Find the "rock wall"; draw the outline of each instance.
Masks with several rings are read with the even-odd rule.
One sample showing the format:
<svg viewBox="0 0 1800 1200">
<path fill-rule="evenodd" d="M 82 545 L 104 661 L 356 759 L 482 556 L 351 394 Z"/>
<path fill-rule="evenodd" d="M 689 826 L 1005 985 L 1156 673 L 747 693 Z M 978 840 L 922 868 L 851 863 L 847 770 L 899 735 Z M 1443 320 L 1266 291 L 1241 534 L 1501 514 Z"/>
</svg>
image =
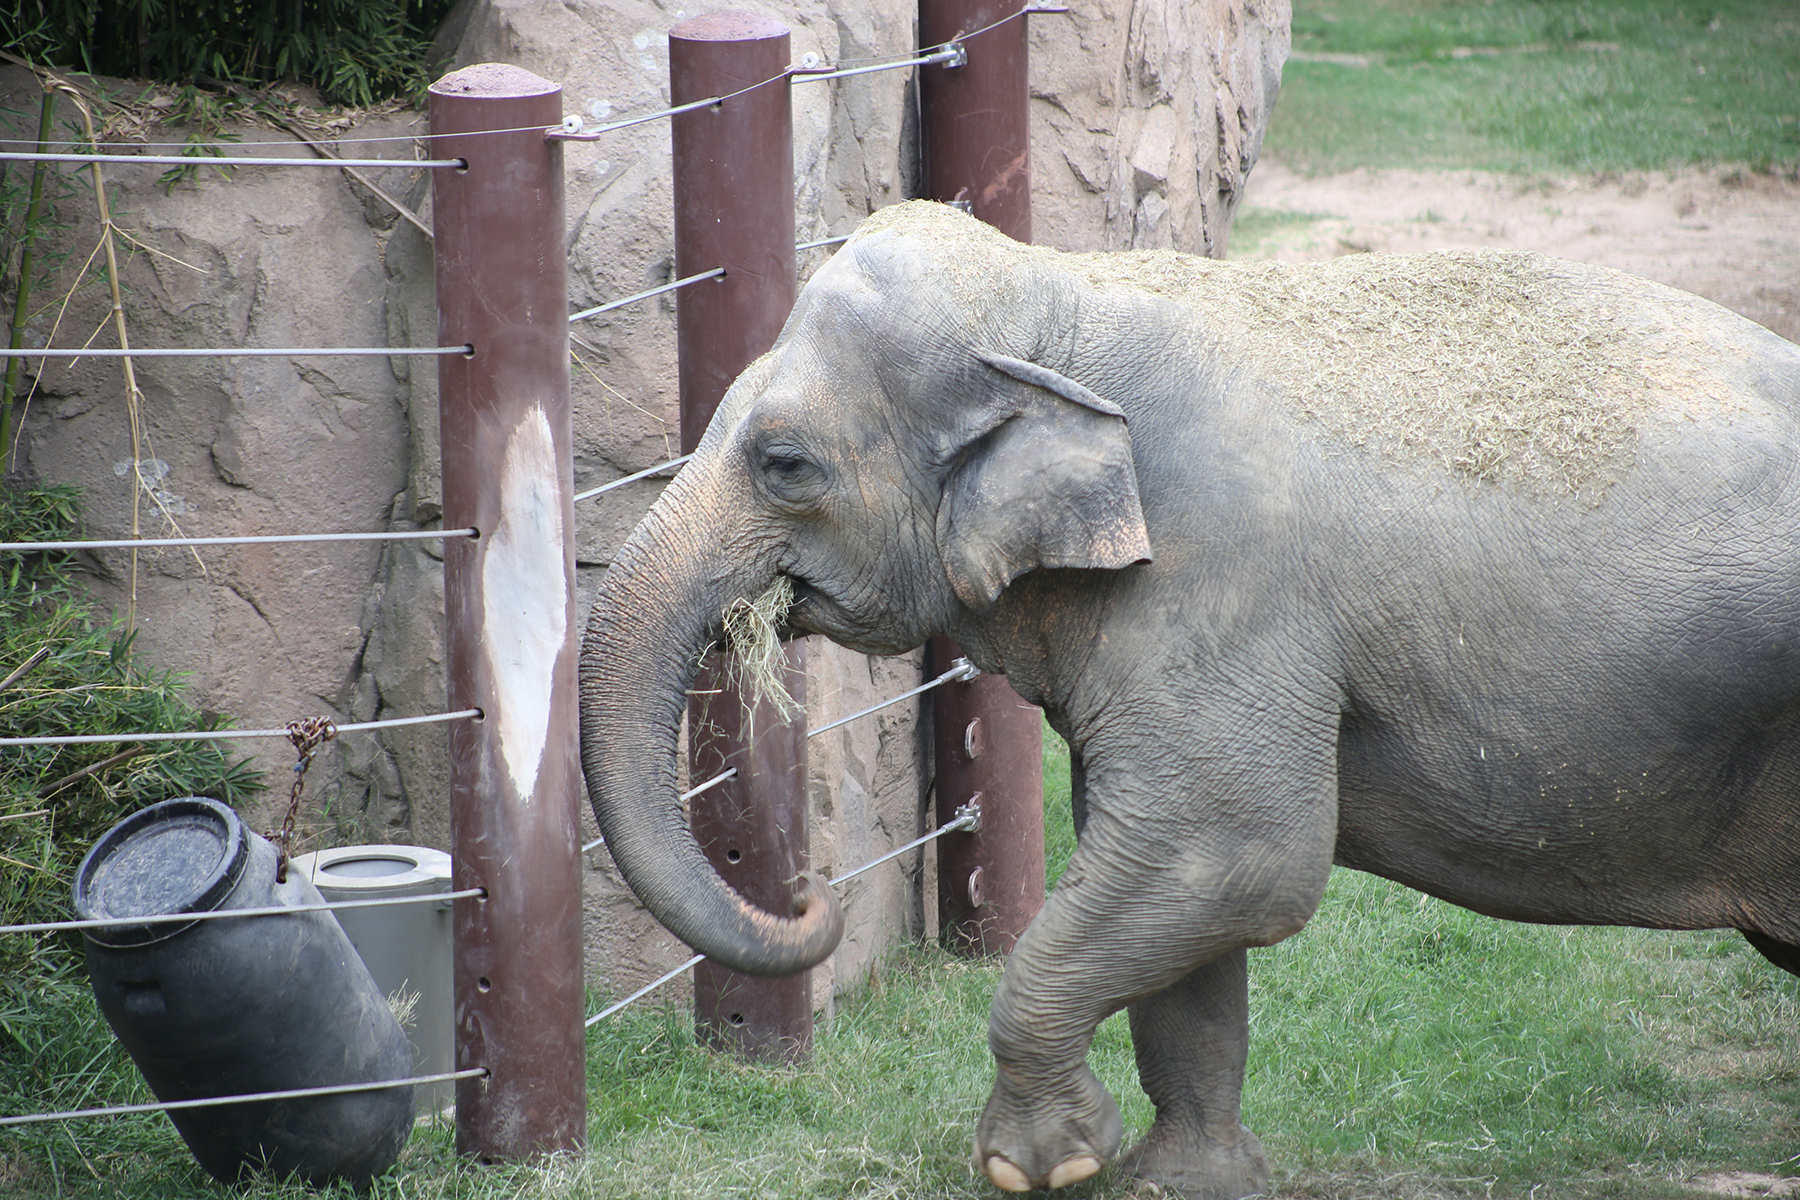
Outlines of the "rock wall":
<svg viewBox="0 0 1800 1200">
<path fill-rule="evenodd" d="M 1094 0 L 1063 15 L 1032 17 L 1033 177 L 1033 240 L 1068 250 L 1174 248 L 1224 258 L 1228 228 L 1258 155 L 1289 47 L 1291 0 Z"/>
<path fill-rule="evenodd" d="M 428 528 L 441 517 L 434 363 L 429 358 L 140 360 L 142 488 L 134 488 L 132 437 L 115 361 L 44 368 L 22 432 L 19 475 L 84 485 L 92 536 L 126 533 L 135 489 L 145 534 Z M 1105 0 L 1072 13 L 1031 17 L 1036 240 L 1070 249 L 1169 245 L 1218 255 L 1245 175 L 1254 161 L 1287 47 L 1287 2 Z M 135 345 L 431 345 L 436 339 L 430 238 L 340 171 L 240 169 L 229 183 L 212 171 L 165 189 L 146 167 L 113 169 L 109 182 L 120 224 L 145 246 L 124 264 L 128 320 Z M 145 552 L 135 578 L 140 654 L 189 673 L 193 700 L 259 728 L 323 711 L 345 722 L 444 709 L 442 570 L 436 542 Z M 596 124 L 667 103 L 666 30 L 691 12 L 641 0 L 465 0 L 439 36 L 443 70 L 481 61 L 510 61 L 564 85 L 565 108 Z M 795 84 L 797 241 L 849 232 L 866 213 L 916 193 L 917 130 L 909 71 Z M 653 122 L 566 149 L 572 309 L 668 283 L 673 265 L 667 123 Z M 676 454 L 674 301 L 664 296 L 574 326 L 575 486 L 593 487 Z M 837 874 L 924 830 L 930 756 L 913 705 L 901 705 L 810 743 L 814 864 Z M 427 726 L 340 739 L 310 771 L 306 824 L 321 844 L 370 839 L 449 845 L 444 730 Z M 849 885 L 845 946 L 816 977 L 820 1006 L 859 979 L 894 938 L 931 932 L 929 855 L 912 854 Z M 620 992 L 679 962 L 687 951 L 647 918 L 600 849 L 588 855 L 586 908 L 592 982 Z M 911 47 L 915 14 L 907 0 L 802 0 L 794 5 L 738 4 L 789 24 L 794 53 L 840 62 Z M 821 643 L 811 652 L 810 719 L 817 725 L 917 683 L 918 656 L 875 661 Z M 662 486 L 645 480 L 577 509 L 578 596 L 584 610 L 612 554 Z M 364 121 L 336 144 L 347 157 L 405 155 L 424 118 L 400 112 Z M 90 194 L 72 182 L 57 211 L 71 223 L 59 243 L 78 263 L 96 238 Z M 104 321 L 105 296 L 91 285 L 73 296 L 54 341 L 72 345 Z M 122 610 L 132 587 L 127 555 L 89 555 L 96 593 Z M 374 181 L 429 221 L 429 179 L 399 167 Z M 6 110 L 35 113 L 35 81 L 13 68 L 0 73 Z M 261 760 L 282 792 L 291 757 L 285 744 L 265 744 Z M 287 141 L 276 130 L 248 128 L 245 141 Z M 30 326 L 37 345 L 52 334 L 49 312 Z M 275 794 L 255 822 L 275 821 Z M 803 254 L 803 274 L 828 252 Z"/>
<path fill-rule="evenodd" d="M 139 359 L 133 361 L 141 396 L 133 420 L 117 359 L 50 362 L 35 370 L 12 476 L 81 485 L 90 537 L 128 537 L 135 525 L 145 537 L 376 530 L 404 516 L 413 446 L 407 425 L 406 361 L 381 357 Z M 133 347 L 388 346 L 390 274 L 383 259 L 398 216 L 336 170 L 240 168 L 229 181 L 215 168 L 164 186 L 159 166 L 110 166 L 105 183 L 116 224 L 126 327 Z M 361 719 L 377 709 L 363 662 L 380 599 L 386 552 L 376 543 L 139 551 L 98 553 L 83 555 L 97 597 L 123 614 L 136 603 L 137 652 L 146 662 L 188 673 L 190 700 L 251 727 L 276 727 L 306 714 Z M 90 174 L 63 168 L 49 184 L 57 223 L 45 249 L 62 263 L 53 288 L 39 285 L 26 338 L 34 346 L 116 345 L 104 277 L 95 266 L 79 288 L 68 290 L 100 238 Z M 363 817 L 361 778 L 389 777 L 388 796 L 401 785 L 373 738 L 341 740 L 310 777 L 313 818 Z M 348 154 L 411 154 L 414 115 L 364 121 L 358 136 L 402 138 L 340 144 Z M 271 772 L 271 811 L 249 814 L 260 829 L 272 824 L 273 790 L 284 791 L 292 754 L 284 742 L 242 743 Z M 0 105 L 9 113 L 37 113 L 39 90 L 31 74 L 10 66 L 0 73 Z M 377 186 L 415 198 L 422 172 L 399 168 L 377 174 Z M 269 128 L 233 131 L 282 155 L 310 153 Z M 407 813 L 391 807 L 368 813 L 376 831 L 404 829 Z M 79 136 L 69 101 L 57 137 Z M 150 139 L 181 142 L 187 130 L 159 127 Z M 133 96 L 143 89 L 99 80 L 95 88 Z M 20 137 L 18 116 L 5 132 Z"/>
</svg>

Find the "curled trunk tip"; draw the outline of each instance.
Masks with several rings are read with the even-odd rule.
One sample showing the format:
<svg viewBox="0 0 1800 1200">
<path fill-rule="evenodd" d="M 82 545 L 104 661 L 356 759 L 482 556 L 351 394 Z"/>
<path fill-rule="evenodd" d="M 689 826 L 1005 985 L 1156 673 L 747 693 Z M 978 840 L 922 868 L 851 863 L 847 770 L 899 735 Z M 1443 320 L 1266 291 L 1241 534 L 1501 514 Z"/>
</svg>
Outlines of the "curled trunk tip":
<svg viewBox="0 0 1800 1200">
<path fill-rule="evenodd" d="M 800 888 L 794 896 L 791 919 L 770 918 L 781 923 L 777 932 L 746 953 L 739 949 L 736 962 L 718 958 L 723 964 L 745 974 L 767 976 L 789 975 L 816 965 L 834 951 L 843 933 L 845 921 L 841 905 L 829 883 L 815 871 L 805 871 L 799 877 Z"/>
</svg>

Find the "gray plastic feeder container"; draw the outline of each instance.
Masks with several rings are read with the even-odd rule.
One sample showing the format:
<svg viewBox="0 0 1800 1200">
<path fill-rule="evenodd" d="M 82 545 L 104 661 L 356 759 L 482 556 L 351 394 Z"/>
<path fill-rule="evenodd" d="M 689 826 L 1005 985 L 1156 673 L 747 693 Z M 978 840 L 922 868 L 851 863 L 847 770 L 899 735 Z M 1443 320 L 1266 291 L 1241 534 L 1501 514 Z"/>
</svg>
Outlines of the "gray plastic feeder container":
<svg viewBox="0 0 1800 1200">
<path fill-rule="evenodd" d="M 430 1075 L 455 1071 L 451 901 L 337 910 L 338 921 L 383 994 L 418 996 L 404 1027 L 414 1052 L 415 1074 Z M 451 856 L 433 848 L 402 845 L 360 845 L 318 851 L 294 857 L 291 870 L 312 883 L 327 901 L 378 899 L 451 892 Z M 455 1103 L 453 1082 L 415 1086 L 416 1110 L 421 1114 L 442 1111 Z"/>
</svg>

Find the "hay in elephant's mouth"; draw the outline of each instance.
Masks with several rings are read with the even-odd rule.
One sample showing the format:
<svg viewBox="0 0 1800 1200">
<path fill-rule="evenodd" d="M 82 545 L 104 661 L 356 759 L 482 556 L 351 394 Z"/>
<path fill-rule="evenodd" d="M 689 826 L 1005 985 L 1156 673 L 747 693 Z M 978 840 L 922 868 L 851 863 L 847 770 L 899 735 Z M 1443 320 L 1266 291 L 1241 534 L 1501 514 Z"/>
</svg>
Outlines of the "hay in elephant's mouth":
<svg viewBox="0 0 1800 1200">
<path fill-rule="evenodd" d="M 786 721 L 802 712 L 802 705 L 791 695 L 786 684 L 787 658 L 779 635 L 785 618 L 795 603 L 794 582 L 789 576 L 781 575 L 754 600 L 738 597 L 728 604 L 721 615 L 726 644 L 733 655 L 739 691 L 751 705 L 768 702 Z"/>
</svg>

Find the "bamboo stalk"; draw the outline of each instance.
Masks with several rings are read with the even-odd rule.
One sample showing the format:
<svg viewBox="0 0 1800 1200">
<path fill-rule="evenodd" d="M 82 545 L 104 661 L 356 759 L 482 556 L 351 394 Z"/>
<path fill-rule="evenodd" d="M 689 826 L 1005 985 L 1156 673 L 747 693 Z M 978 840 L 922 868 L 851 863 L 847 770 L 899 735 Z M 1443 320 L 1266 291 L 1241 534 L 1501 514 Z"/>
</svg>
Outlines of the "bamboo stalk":
<svg viewBox="0 0 1800 1200">
<path fill-rule="evenodd" d="M 43 662 L 51 653 L 53 647 L 46 645 L 41 647 L 22 664 L 0 681 L 0 691 L 3 691 Z"/>
<path fill-rule="evenodd" d="M 9 348 L 15 350 L 22 348 L 33 272 L 35 267 L 35 244 L 40 218 L 44 180 L 48 166 L 45 161 L 34 164 L 29 202 L 23 231 L 20 271 Z M 8 359 L 3 386 L 0 384 L 0 477 L 4 477 L 5 465 L 12 456 L 12 413 L 21 358 L 13 357 Z M 53 121 L 56 93 L 55 88 L 46 88 L 42 103 L 38 140 L 38 152 L 46 152 Z"/>
<path fill-rule="evenodd" d="M 146 744 L 132 747 L 91 764 L 41 788 L 39 792 L 40 798 L 46 798 L 74 783 L 144 753 L 150 748 Z"/>
<path fill-rule="evenodd" d="M 120 350 L 130 350 L 121 294 L 113 227 L 100 164 L 97 160 L 91 167 L 111 302 L 111 310 Z M 142 474 L 140 403 L 141 393 L 136 383 L 133 359 L 127 356 L 121 358 L 132 447 L 132 517 L 131 538 L 136 539 L 141 535 L 141 497 L 147 486 Z M 125 623 L 127 633 L 134 631 L 139 569 L 138 550 L 130 551 L 130 576 Z M 69 93 L 74 99 L 83 122 L 88 144 L 94 146 L 96 139 L 92 116 L 80 93 L 70 85 L 58 83 L 58 89 Z"/>
</svg>

